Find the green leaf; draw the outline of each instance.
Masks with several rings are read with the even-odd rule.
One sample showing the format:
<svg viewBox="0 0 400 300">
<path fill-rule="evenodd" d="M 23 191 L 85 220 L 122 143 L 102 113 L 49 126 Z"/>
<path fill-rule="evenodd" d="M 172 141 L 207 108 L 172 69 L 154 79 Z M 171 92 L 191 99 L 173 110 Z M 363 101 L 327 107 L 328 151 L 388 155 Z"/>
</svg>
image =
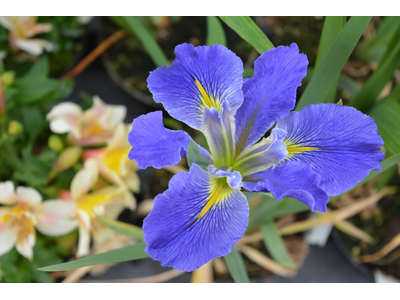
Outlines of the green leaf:
<svg viewBox="0 0 400 300">
<path fill-rule="evenodd" d="M 54 79 L 44 78 L 39 78 L 23 77 L 25 78 L 15 79 L 14 87 L 18 89 L 18 93 L 16 96 L 16 100 L 21 104 L 30 104 L 39 100 L 51 92 L 55 90 L 59 87 L 59 81 Z"/>
<path fill-rule="evenodd" d="M 187 158 L 189 167 L 191 167 L 193 163 L 195 163 L 200 166 L 203 170 L 207 171 L 207 170 L 209 163 L 205 157 L 199 152 L 199 146 L 195 143 L 192 140 L 189 144 L 189 146 L 187 152 Z"/>
<path fill-rule="evenodd" d="M 400 17 L 396 16 L 388 16 L 384 18 L 382 24 L 378 28 L 375 35 L 371 38 L 367 40 L 362 42 L 357 48 L 355 52 L 358 58 L 362 60 L 367 61 L 379 62 L 384 54 L 386 50 L 389 43 L 392 39 L 395 34 L 397 27 L 400 22 Z"/>
<path fill-rule="evenodd" d="M 316 59 L 314 70 L 317 70 L 320 64 L 327 54 L 329 50 L 332 46 L 335 40 L 344 26 L 346 22 L 346 16 L 326 16 L 325 19 L 323 28 L 318 49 L 318 53 Z"/>
<path fill-rule="evenodd" d="M 391 97 L 385 97 L 384 99 L 375 105 L 369 113 L 369 114 L 375 121 L 378 126 L 379 135 L 380 134 L 384 141 L 384 146 L 390 154 L 400 153 L 400 124 L 399 120 L 400 114 L 400 104 L 396 100 Z"/>
<path fill-rule="evenodd" d="M 33 78 L 41 78 L 43 79 L 48 77 L 49 73 L 49 60 L 47 56 L 42 56 L 35 62 L 24 77 L 25 79 L 26 77 Z"/>
<path fill-rule="evenodd" d="M 254 69 L 246 68 L 245 70 L 244 68 L 243 76 L 244 78 L 248 78 L 253 77 L 254 73 Z"/>
<path fill-rule="evenodd" d="M 336 104 L 341 105 L 339 106 L 343 106 L 343 102 L 341 98 Z"/>
<path fill-rule="evenodd" d="M 400 84 L 397 84 L 393 89 L 391 92 L 390 96 L 396 100 L 396 101 L 400 102 Z"/>
<path fill-rule="evenodd" d="M 148 257 L 148 254 L 143 251 L 147 244 L 143 241 L 136 244 L 128 246 L 118 249 L 103 253 L 98 254 L 83 258 L 73 261 L 40 268 L 37 270 L 41 271 L 50 272 L 61 271 L 79 268 L 89 266 L 127 261 L 142 259 Z"/>
<path fill-rule="evenodd" d="M 390 157 L 381 162 L 382 168 L 382 172 L 386 171 L 387 170 L 391 167 L 396 164 L 400 161 L 400 153 L 397 153 L 397 154 Z M 353 188 L 353 189 L 361 185 L 366 183 L 374 178 L 381 173 L 374 170 L 372 170 L 367 177 Z"/>
<path fill-rule="evenodd" d="M 246 197 L 247 201 L 250 202 L 253 198 L 259 194 L 260 193 L 254 192 L 242 192 Z"/>
<path fill-rule="evenodd" d="M 247 229 L 245 230 L 248 232 L 267 220 L 269 220 L 281 215 L 297 213 L 305 211 L 310 210 L 308 206 L 294 198 L 289 197 L 281 199 L 277 201 L 271 196 L 264 195 L 259 204 L 251 212 Z"/>
<path fill-rule="evenodd" d="M 325 57 L 332 45 L 335 40 L 344 26 L 346 22 L 346 16 L 326 16 L 325 19 L 323 30 L 322 32 L 318 50 L 318 54 L 316 60 L 314 71 L 317 70 L 321 62 Z M 336 78 L 324 100 L 320 102 L 329 103 L 333 102 L 336 95 L 337 90 L 338 86 L 339 78 Z"/>
<path fill-rule="evenodd" d="M 340 74 L 339 79 L 338 88 L 349 93 L 351 97 L 355 97 L 353 96 L 358 93 L 361 88 L 360 84 L 358 82 L 351 78 L 342 74 Z"/>
<path fill-rule="evenodd" d="M 325 57 L 321 62 L 318 68 L 311 79 L 297 105 L 296 110 L 299 110 L 304 107 L 311 104 L 316 104 L 322 102 L 328 94 L 332 86 L 349 57 L 361 36 L 364 30 L 372 17 L 353 16 L 348 21 L 333 43 Z"/>
<path fill-rule="evenodd" d="M 217 17 L 213 16 L 207 16 L 207 36 L 206 45 L 211 46 L 217 43 L 218 44 L 222 45 L 227 46 L 227 44 L 225 34 L 222 26 L 220 22 Z"/>
<path fill-rule="evenodd" d="M 239 251 L 234 247 L 232 247 L 232 249 L 231 253 L 223 257 L 227 265 L 229 271 L 233 279 L 236 283 L 250 283 L 250 282 L 245 266 L 243 259 Z"/>
<path fill-rule="evenodd" d="M 20 107 L 21 111 L 22 119 L 25 131 L 28 133 L 31 140 L 34 140 L 40 132 L 47 124 L 39 108 L 35 105 L 24 105 Z"/>
<path fill-rule="evenodd" d="M 268 38 L 249 16 L 220 16 L 221 19 L 241 37 L 251 45 L 261 54 L 270 49 L 274 48 L 274 46 Z"/>
<path fill-rule="evenodd" d="M 168 66 L 170 65 L 169 61 L 160 47 L 155 40 L 152 35 L 142 24 L 137 17 L 129 16 L 112 16 L 108 17 L 121 27 L 130 33 L 134 34 L 139 38 L 147 52 L 157 67 Z"/>
<path fill-rule="evenodd" d="M 354 107 L 364 112 L 368 111 L 374 104 L 379 95 L 387 83 L 392 77 L 395 70 L 399 66 L 400 58 L 400 25 L 398 31 L 394 39 L 396 44 L 393 48 L 388 46 L 387 52 L 381 62 L 378 68 L 368 80 L 359 92 L 355 96 L 349 104 L 349 105 Z"/>
<path fill-rule="evenodd" d="M 141 228 L 137 226 L 130 224 L 110 219 L 103 216 L 96 215 L 97 219 L 105 226 L 113 230 L 118 233 L 120 233 L 124 235 L 129 236 L 135 239 L 142 240 L 144 239 L 144 235 Z"/>
<path fill-rule="evenodd" d="M 288 267 L 295 268 L 296 265 L 291 258 L 288 253 L 285 245 L 283 240 L 276 227 L 272 219 L 266 221 L 260 225 L 260 230 L 263 236 L 264 242 L 271 256 L 279 263 L 283 265 Z"/>
</svg>

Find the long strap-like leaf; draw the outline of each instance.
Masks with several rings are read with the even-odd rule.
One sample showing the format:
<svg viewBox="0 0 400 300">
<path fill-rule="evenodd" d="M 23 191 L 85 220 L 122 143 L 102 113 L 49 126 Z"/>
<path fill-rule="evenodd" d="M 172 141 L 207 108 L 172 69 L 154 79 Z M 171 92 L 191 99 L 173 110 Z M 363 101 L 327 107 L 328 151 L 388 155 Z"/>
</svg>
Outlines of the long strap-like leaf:
<svg viewBox="0 0 400 300">
<path fill-rule="evenodd" d="M 299 110 L 307 105 L 321 103 L 329 93 L 331 86 L 332 86 L 356 45 L 359 40 L 371 17 L 365 17 L 353 16 L 346 24 L 333 43 L 325 57 L 320 64 L 306 88 L 295 110 Z"/>
<path fill-rule="evenodd" d="M 268 38 L 262 31 L 254 22 L 250 17 L 246 16 L 220 16 L 221 19 L 241 37 L 251 45 L 261 54 L 270 49 L 274 48 L 274 46 Z"/>
</svg>

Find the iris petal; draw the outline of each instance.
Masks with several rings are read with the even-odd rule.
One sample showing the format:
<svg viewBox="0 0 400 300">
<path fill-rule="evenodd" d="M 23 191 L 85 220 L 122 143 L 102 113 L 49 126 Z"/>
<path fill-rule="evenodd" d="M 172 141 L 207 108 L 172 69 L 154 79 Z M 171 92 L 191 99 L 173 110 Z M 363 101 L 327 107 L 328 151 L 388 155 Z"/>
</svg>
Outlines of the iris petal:
<svg viewBox="0 0 400 300">
<path fill-rule="evenodd" d="M 176 131 L 166 129 L 163 124 L 162 113 L 161 111 L 156 111 L 140 116 L 133 121 L 131 132 L 128 135 L 128 140 L 132 147 L 128 155 L 129 159 L 134 159 L 137 163 L 139 168 L 143 169 L 150 166 L 159 169 L 169 165 L 175 165 L 179 163 L 182 157 L 186 156 L 186 151 L 190 141 L 193 139 L 185 132 L 180 130 Z"/>
<path fill-rule="evenodd" d="M 285 130 L 274 128 L 271 133 L 270 137 L 263 139 L 263 140 L 240 153 L 240 154 L 236 159 L 232 168 L 240 172 L 242 176 L 246 176 L 263 171 L 278 164 L 280 161 L 286 157 L 288 153 L 287 148 L 285 144 L 282 140 L 287 134 Z"/>
<path fill-rule="evenodd" d="M 207 140 L 214 162 L 219 166 L 226 166 L 231 164 L 235 150 L 235 121 L 231 110 L 228 103 L 224 102 L 220 112 L 215 108 L 210 108 L 206 107 L 204 111 L 204 122 L 202 130 Z"/>
<path fill-rule="evenodd" d="M 301 80 L 306 74 L 308 61 L 305 55 L 300 53 L 296 44 L 293 44 L 289 47 L 281 46 L 264 52 L 255 62 L 254 67 L 254 77 L 245 81 L 242 89 L 244 94 L 244 101 L 242 105 L 238 110 L 235 116 L 237 124 L 236 138 L 237 142 L 237 153 L 257 142 L 273 124 L 285 116 L 294 108 L 296 99 L 296 88 L 301 85 Z"/>
<path fill-rule="evenodd" d="M 354 186 L 366 177 L 371 170 L 381 171 L 381 162 L 384 158 L 384 152 L 380 152 L 384 141 L 378 134 L 377 126 L 372 118 L 351 107 L 342 106 L 334 104 L 318 104 L 305 107 L 299 112 L 292 112 L 285 118 L 278 122 L 277 127 L 289 132 L 285 138 L 289 153 L 287 159 L 283 161 L 290 160 L 311 164 L 314 171 L 322 177 L 319 186 L 325 190 L 330 197 L 343 193 Z"/>
<path fill-rule="evenodd" d="M 215 178 L 194 163 L 189 172 L 176 174 L 169 183 L 169 189 L 155 198 L 153 210 L 144 221 L 143 230 L 147 246 L 145 250 L 153 259 L 161 261 L 162 265 L 185 271 L 193 271 L 214 258 L 230 254 L 231 246 L 237 243 L 244 233 L 248 222 L 249 209 L 245 196 L 238 190 L 232 189 L 227 186 L 225 178 Z M 225 185 L 218 185 L 222 181 Z M 213 204 L 209 205 L 212 200 Z"/>
<path fill-rule="evenodd" d="M 272 192 L 276 200 L 278 200 L 284 197 L 293 197 L 307 205 L 314 211 L 326 212 L 326 206 L 329 200 L 329 198 L 325 191 L 318 186 L 321 178 L 318 174 L 313 171 L 310 164 L 301 163 L 290 161 L 275 168 L 271 168 L 265 171 L 254 174 L 245 178 L 244 180 L 250 180 L 253 182 L 243 182 L 243 186 L 250 191 L 265 192 Z"/>
<path fill-rule="evenodd" d="M 190 44 L 180 44 L 175 49 L 176 58 L 169 68 L 165 66 L 157 69 L 150 74 L 147 80 L 149 89 L 153 95 L 155 102 L 161 102 L 170 115 L 176 119 L 183 122 L 200 131 L 203 121 L 203 112 L 205 106 L 214 107 L 219 110 L 223 102 L 228 102 L 234 113 L 243 101 L 243 95 L 241 90 L 243 79 L 242 80 L 243 65 L 239 57 L 225 47 L 220 45 L 195 47 Z"/>
</svg>

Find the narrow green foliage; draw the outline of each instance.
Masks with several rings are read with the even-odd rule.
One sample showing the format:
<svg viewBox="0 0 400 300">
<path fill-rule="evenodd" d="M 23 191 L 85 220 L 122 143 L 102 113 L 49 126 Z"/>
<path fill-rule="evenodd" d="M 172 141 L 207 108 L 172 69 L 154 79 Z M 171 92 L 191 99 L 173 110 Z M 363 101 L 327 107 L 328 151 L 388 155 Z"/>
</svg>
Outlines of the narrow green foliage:
<svg viewBox="0 0 400 300">
<path fill-rule="evenodd" d="M 207 171 L 207 166 L 208 168 L 209 163 L 205 157 L 199 152 L 199 149 L 197 144 L 191 141 L 189 144 L 189 146 L 187 152 L 187 158 L 189 167 L 191 167 L 193 163 L 195 163 L 200 166 L 203 170 Z"/>
<path fill-rule="evenodd" d="M 396 101 L 400 102 L 400 84 L 397 84 L 393 89 L 391 92 L 390 96 L 396 100 Z"/>
<path fill-rule="evenodd" d="M 327 96 L 332 86 L 349 57 L 361 36 L 371 17 L 365 17 L 353 16 L 345 25 L 335 40 L 314 74 L 311 80 L 307 86 L 295 110 L 299 110 L 307 105 L 321 103 Z"/>
<path fill-rule="evenodd" d="M 166 56 L 151 34 L 142 24 L 137 17 L 131 16 L 111 16 L 109 18 L 122 28 L 128 32 L 134 34 L 139 38 L 147 52 L 157 67 L 169 66 L 170 64 Z"/>
<path fill-rule="evenodd" d="M 48 77 L 50 68 L 49 64 L 49 60 L 47 56 L 45 55 L 44 55 L 37 60 L 29 70 L 25 76 L 25 77 L 34 78 L 44 78 Z"/>
<path fill-rule="evenodd" d="M 220 22 L 217 17 L 213 16 L 207 16 L 207 36 L 206 45 L 211 46 L 217 43 L 218 44 L 222 45 L 227 46 L 227 44 L 225 34 L 222 26 Z"/>
<path fill-rule="evenodd" d="M 400 104 L 396 100 L 391 97 L 385 97 L 384 99 L 375 105 L 369 113 L 369 114 L 375 121 L 378 126 L 379 133 L 385 142 L 384 146 L 388 153 L 391 154 L 400 153 L 400 124 L 399 120 L 400 112 Z"/>
<path fill-rule="evenodd" d="M 357 57 L 365 61 L 372 62 L 379 62 L 384 54 L 389 44 L 396 32 L 397 27 L 400 23 L 400 16 L 385 16 L 382 23 L 378 28 L 375 35 L 371 38 L 363 42 L 357 47 L 356 52 Z"/>
<path fill-rule="evenodd" d="M 250 282 L 245 266 L 243 259 L 239 251 L 234 247 L 232 247 L 232 249 L 231 253 L 223 257 L 227 265 L 229 271 L 233 279 L 236 283 L 248 283 Z"/>
<path fill-rule="evenodd" d="M 261 54 L 270 49 L 274 48 L 274 46 L 268 38 L 249 16 L 220 16 L 221 19 L 241 37 L 251 45 Z"/>
<path fill-rule="evenodd" d="M 249 218 L 249 222 L 247 228 L 247 233 L 264 222 L 272 219 L 278 216 L 306 211 L 309 210 L 309 207 L 296 199 L 288 197 L 277 201 L 271 196 L 264 195 L 262 198 L 260 203 L 251 212 Z"/>
<path fill-rule="evenodd" d="M 279 263 L 283 265 L 289 267 L 294 268 L 297 266 L 290 257 L 287 251 L 286 247 L 282 238 L 279 234 L 277 229 L 272 219 L 266 221 L 260 225 L 260 230 L 263 235 L 263 239 L 266 246 L 271 256 Z"/>
<path fill-rule="evenodd" d="M 400 153 L 396 153 L 398 154 L 391 156 L 391 157 L 386 159 L 381 163 L 382 167 L 382 172 L 386 171 L 387 170 L 394 165 L 400 162 Z M 379 172 L 372 170 L 367 177 L 353 188 L 353 189 L 361 185 L 366 183 L 374 178 L 380 174 Z"/>
<path fill-rule="evenodd" d="M 368 80 L 363 87 L 355 96 L 349 104 L 351 106 L 355 107 L 363 112 L 367 112 L 371 108 L 381 92 L 387 83 L 392 77 L 395 70 L 399 65 L 400 59 L 400 25 L 398 30 L 393 38 L 395 40 L 391 41 L 395 44 L 393 47 L 388 47 L 387 51 L 384 55 L 378 68 Z"/>
<path fill-rule="evenodd" d="M 111 229 L 116 232 L 133 238 L 138 240 L 142 240 L 144 239 L 144 235 L 141 228 L 137 226 L 130 224 L 111 219 L 101 216 L 98 215 L 97 218 L 103 225 Z"/>
<path fill-rule="evenodd" d="M 323 30 L 322 32 L 318 50 L 318 54 L 316 60 L 314 71 L 317 70 L 321 62 L 328 52 L 336 38 L 344 26 L 346 22 L 346 16 L 326 16 L 325 19 Z M 330 89 L 328 94 L 322 102 L 329 103 L 333 102 L 336 95 L 337 90 L 339 81 L 339 77 L 335 79 L 335 81 Z"/>
<path fill-rule="evenodd" d="M 143 241 L 136 244 L 128 246 L 118 249 L 107 252 L 94 255 L 73 261 L 55 265 L 44 267 L 37 269 L 40 271 L 50 272 L 61 271 L 96 265 L 101 264 L 115 263 L 120 262 L 134 260 L 143 259 L 149 256 L 143 251 L 147 244 Z"/>
</svg>

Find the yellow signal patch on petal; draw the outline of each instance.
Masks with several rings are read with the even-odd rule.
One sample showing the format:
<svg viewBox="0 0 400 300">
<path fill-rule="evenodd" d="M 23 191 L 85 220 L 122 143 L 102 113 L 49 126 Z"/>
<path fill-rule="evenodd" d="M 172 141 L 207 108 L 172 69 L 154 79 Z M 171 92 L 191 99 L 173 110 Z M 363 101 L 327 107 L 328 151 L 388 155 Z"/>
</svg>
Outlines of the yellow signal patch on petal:
<svg viewBox="0 0 400 300">
<path fill-rule="evenodd" d="M 216 205 L 222 202 L 230 197 L 234 190 L 229 186 L 225 177 L 221 178 L 217 178 L 213 177 L 211 178 L 210 189 L 209 200 L 208 200 L 206 205 L 201 212 L 197 219 L 199 219 L 205 215 L 211 208 L 214 205 Z"/>
<path fill-rule="evenodd" d="M 220 113 L 221 111 L 221 106 L 219 101 L 209 96 L 202 85 L 200 83 L 198 80 L 195 80 L 195 82 L 201 94 L 202 98 L 203 110 L 205 106 L 212 107 L 216 108 Z"/>
<path fill-rule="evenodd" d="M 295 154 L 298 154 L 303 152 L 320 150 L 319 148 L 309 147 L 304 147 L 300 145 L 294 144 L 293 144 L 289 141 L 284 141 L 285 145 L 286 144 L 288 152 L 289 152 L 287 157 L 289 157 Z"/>
</svg>

